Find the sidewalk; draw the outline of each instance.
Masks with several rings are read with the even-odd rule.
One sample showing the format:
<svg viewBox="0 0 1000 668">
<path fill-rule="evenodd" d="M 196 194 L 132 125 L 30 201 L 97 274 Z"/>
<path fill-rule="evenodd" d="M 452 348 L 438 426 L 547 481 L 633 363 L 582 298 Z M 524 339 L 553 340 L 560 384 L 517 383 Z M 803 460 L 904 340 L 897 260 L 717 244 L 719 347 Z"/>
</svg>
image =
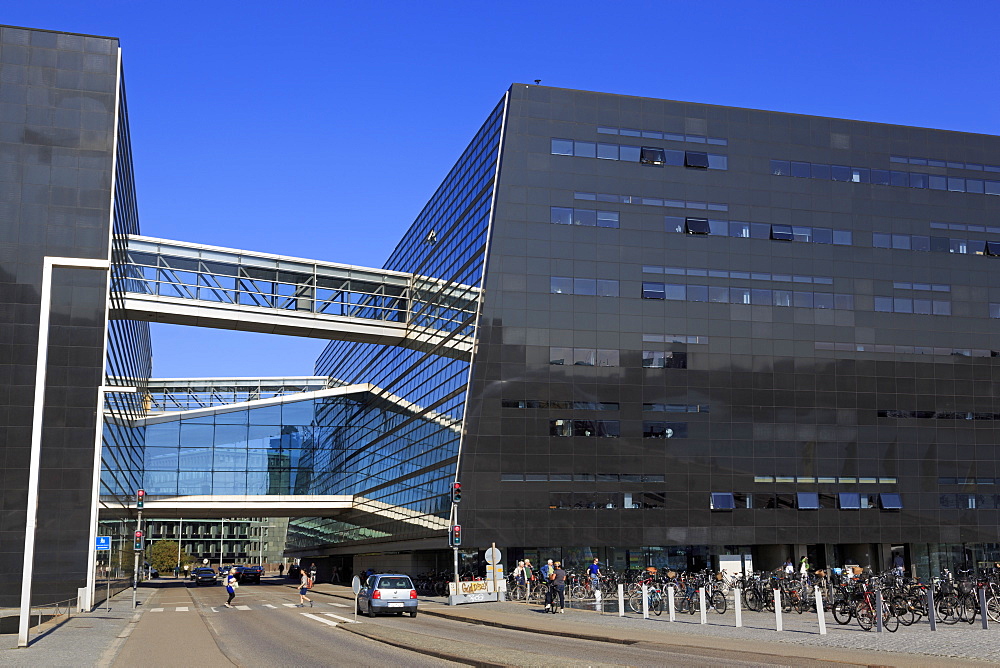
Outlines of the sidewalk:
<svg viewBox="0 0 1000 668">
<path fill-rule="evenodd" d="M 786 657 L 869 666 L 873 664 L 903 666 L 907 668 L 985 665 L 1000 665 L 1000 630 L 984 631 L 978 627 L 947 627 L 933 633 L 915 626 L 893 634 L 866 633 L 856 627 L 839 627 L 827 616 L 828 635 L 817 634 L 815 616 L 785 616 L 785 632 L 773 631 L 773 617 L 762 613 L 744 613 L 744 628 L 735 628 L 733 614 L 712 617 L 709 624 L 701 625 L 698 616 L 678 615 L 677 622 L 669 623 L 667 614 L 646 620 L 636 615 L 601 614 L 590 609 L 568 609 L 565 615 L 542 614 L 539 606 L 519 603 L 487 603 L 447 606 L 444 599 L 421 597 L 420 613 L 475 624 L 480 624 L 522 631 L 628 645 L 687 647 L 740 652 L 748 658 L 758 655 L 762 663 L 772 663 Z M 332 585 L 318 585 L 312 592 L 354 600 L 351 588 Z"/>
<path fill-rule="evenodd" d="M 114 655 L 134 628 L 142 614 L 143 604 L 136 611 L 132 611 L 132 590 L 128 589 L 111 598 L 110 613 L 106 603 L 89 613 L 75 613 L 69 618 L 59 618 L 32 629 L 29 648 L 17 648 L 17 634 L 0 634 L 0 666 L 51 667 L 108 666 Z M 145 603 L 157 594 L 157 590 L 142 589 L 138 590 L 138 600 Z"/>
</svg>

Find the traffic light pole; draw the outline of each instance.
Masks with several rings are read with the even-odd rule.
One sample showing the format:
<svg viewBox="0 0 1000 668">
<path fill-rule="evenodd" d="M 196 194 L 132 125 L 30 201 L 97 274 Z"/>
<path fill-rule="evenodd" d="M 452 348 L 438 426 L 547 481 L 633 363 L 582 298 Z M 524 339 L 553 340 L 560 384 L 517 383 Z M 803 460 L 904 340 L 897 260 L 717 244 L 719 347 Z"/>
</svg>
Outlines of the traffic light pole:
<svg viewBox="0 0 1000 668">
<path fill-rule="evenodd" d="M 455 591 L 457 595 L 459 592 L 459 558 L 458 554 L 459 550 L 458 546 L 453 546 L 453 563 L 454 571 Z M 452 513 L 453 519 L 451 527 L 458 524 L 457 504 L 453 503 L 452 506 Z M 449 527 L 449 537 L 451 540 L 452 530 Z"/>
<path fill-rule="evenodd" d="M 132 594 L 132 609 L 134 610 L 137 606 L 137 590 L 139 571 L 139 564 L 140 550 L 134 550 L 134 557 L 133 583 Z M 139 509 L 137 516 L 136 533 L 142 530 L 142 511 Z"/>
</svg>

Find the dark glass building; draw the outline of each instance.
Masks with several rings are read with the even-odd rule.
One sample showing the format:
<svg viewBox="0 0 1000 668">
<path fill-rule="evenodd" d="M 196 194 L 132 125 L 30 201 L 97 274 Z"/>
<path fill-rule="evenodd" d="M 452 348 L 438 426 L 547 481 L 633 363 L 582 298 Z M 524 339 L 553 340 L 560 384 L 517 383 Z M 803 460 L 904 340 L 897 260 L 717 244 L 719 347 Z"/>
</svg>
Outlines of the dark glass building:
<svg viewBox="0 0 1000 668">
<path fill-rule="evenodd" d="M 120 441 L 112 431 L 102 446 L 99 413 L 107 395 L 109 415 L 121 420 L 136 414 L 134 403 L 108 390 L 112 382 L 141 387 L 150 373 L 148 325 L 122 320 L 109 323 L 108 314 L 116 296 L 109 293 L 109 272 L 54 263 L 48 309 L 43 313 L 43 266 L 45 257 L 116 263 L 114 252 L 129 234 L 138 231 L 120 53 L 118 39 L 0 26 L 0 226 L 0 451 L 3 461 L 0 507 L 0 608 L 19 606 L 24 569 L 26 527 L 37 521 L 27 513 L 34 415 L 43 408 L 38 473 L 39 508 L 34 549 L 33 604 L 71 599 L 88 583 L 97 521 L 96 462 L 103 460 L 106 470 L 100 478 L 105 494 L 115 496 L 141 477 L 141 440 Z M 45 366 L 45 389 L 36 405 L 36 363 L 40 358 Z M 39 350 L 40 318 L 49 317 L 48 344 Z"/>
<path fill-rule="evenodd" d="M 505 546 L 511 556 L 558 557 L 577 564 L 594 555 L 617 566 L 697 567 L 716 564 L 718 555 L 749 555 L 760 569 L 806 554 L 814 564 L 889 566 L 896 551 L 919 570 L 1000 559 L 997 372 L 1000 278 L 1000 138 L 980 135 L 514 84 L 473 145 L 487 149 L 474 185 L 469 185 L 468 151 L 401 243 L 387 267 L 457 278 L 456 240 L 441 233 L 458 223 L 462 242 L 475 241 L 470 257 L 486 259 L 477 341 L 467 391 L 459 365 L 416 355 L 407 376 L 396 353 L 367 346 L 332 344 L 316 369 L 355 382 L 373 382 L 430 407 L 453 396 L 455 418 L 465 415 L 460 450 L 439 454 L 441 486 L 456 468 L 465 490 L 459 513 L 466 549 Z M 458 189 L 482 204 L 460 204 L 442 221 L 428 219 Z M 483 141 L 502 123 L 500 140 Z M 460 282 L 477 285 L 472 271 Z"/>
</svg>

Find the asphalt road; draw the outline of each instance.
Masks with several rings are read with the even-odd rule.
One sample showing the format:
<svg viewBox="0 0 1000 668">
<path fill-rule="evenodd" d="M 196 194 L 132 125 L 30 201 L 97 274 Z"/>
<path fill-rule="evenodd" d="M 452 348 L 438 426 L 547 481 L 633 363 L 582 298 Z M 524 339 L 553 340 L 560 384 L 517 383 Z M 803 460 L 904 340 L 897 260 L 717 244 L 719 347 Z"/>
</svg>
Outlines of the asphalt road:
<svg viewBox="0 0 1000 668">
<path fill-rule="evenodd" d="M 373 619 L 359 615 L 355 623 L 350 600 L 314 593 L 315 607 L 295 608 L 299 597 L 288 581 L 266 580 L 261 584 L 240 586 L 233 609 L 222 607 L 227 595 L 221 586 L 163 588 L 144 604 L 146 611 L 135 634 L 126 642 L 114 665 L 131 666 L 142 657 L 146 666 L 151 666 L 150 657 L 166 659 L 162 665 L 218 664 L 225 660 L 240 667 L 273 666 L 385 665 L 434 666 L 456 665 L 441 659 L 387 644 L 392 643 L 445 655 L 458 654 L 472 661 L 510 665 L 556 666 L 581 665 L 589 666 L 608 665 L 651 666 L 675 665 L 698 666 L 822 665 L 818 662 L 756 656 L 752 662 L 738 652 L 648 645 L 623 645 L 482 626 L 420 614 L 416 618 L 390 616 Z M 421 601 L 424 611 L 441 604 Z"/>
</svg>

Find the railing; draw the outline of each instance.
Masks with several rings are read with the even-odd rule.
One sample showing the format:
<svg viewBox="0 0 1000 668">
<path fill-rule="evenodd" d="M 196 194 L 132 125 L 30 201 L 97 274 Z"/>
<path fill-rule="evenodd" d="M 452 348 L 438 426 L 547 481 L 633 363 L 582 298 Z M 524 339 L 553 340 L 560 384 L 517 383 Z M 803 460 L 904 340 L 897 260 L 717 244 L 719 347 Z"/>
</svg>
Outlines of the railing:
<svg viewBox="0 0 1000 668">
<path fill-rule="evenodd" d="M 470 334 L 479 293 L 478 289 L 405 273 L 335 264 L 141 237 L 131 237 L 126 257 L 117 257 L 112 267 L 112 293 L 127 293 L 239 306 L 403 323 L 466 335 Z"/>
</svg>

